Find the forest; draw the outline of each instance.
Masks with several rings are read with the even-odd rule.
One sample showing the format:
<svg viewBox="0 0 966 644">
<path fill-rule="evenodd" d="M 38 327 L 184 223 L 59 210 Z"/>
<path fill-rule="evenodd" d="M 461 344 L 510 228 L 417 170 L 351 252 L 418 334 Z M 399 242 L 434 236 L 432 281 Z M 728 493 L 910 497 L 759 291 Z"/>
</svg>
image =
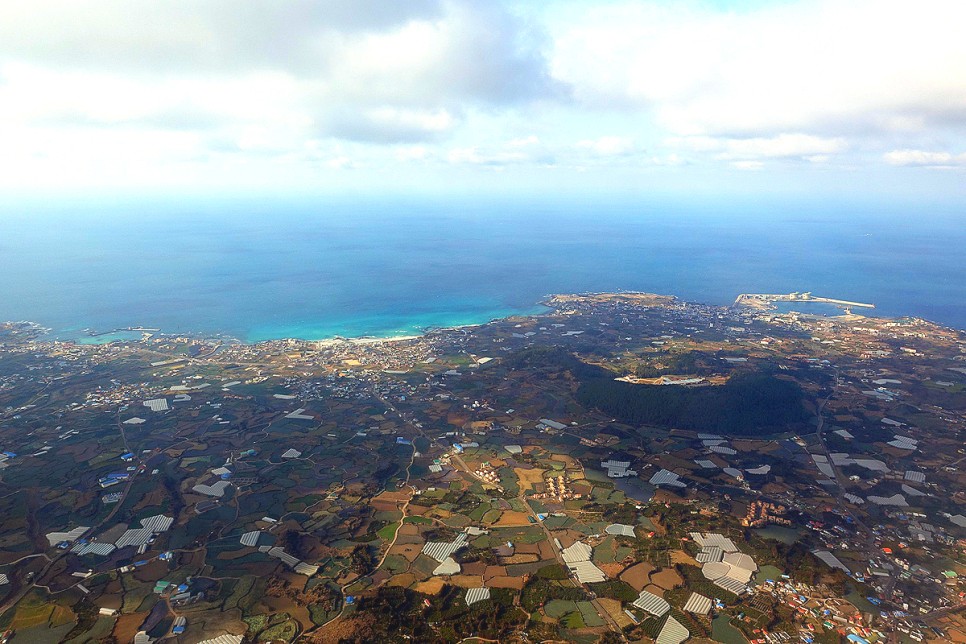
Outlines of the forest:
<svg viewBox="0 0 966 644">
<path fill-rule="evenodd" d="M 685 429 L 735 436 L 759 436 L 780 433 L 806 421 L 809 416 L 803 404 L 804 394 L 796 382 L 765 373 L 747 373 L 733 376 L 725 384 L 718 386 L 691 387 L 667 385 L 643 385 L 617 381 L 610 378 L 593 378 L 582 381 L 577 392 L 577 400 L 586 407 L 595 408 L 625 422 L 633 424 Z"/>
</svg>

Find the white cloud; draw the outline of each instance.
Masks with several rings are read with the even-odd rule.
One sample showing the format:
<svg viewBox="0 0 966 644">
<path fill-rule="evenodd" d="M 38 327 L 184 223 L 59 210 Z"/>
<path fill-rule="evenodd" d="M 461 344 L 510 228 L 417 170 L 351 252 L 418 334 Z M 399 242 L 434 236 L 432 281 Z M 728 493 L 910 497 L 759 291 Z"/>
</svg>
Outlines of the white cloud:
<svg viewBox="0 0 966 644">
<path fill-rule="evenodd" d="M 163 125 L 168 117 L 171 125 L 178 126 L 178 117 L 184 117 L 184 125 L 207 126 L 227 121 L 250 120 L 266 121 L 290 120 L 296 111 L 300 91 L 295 80 L 284 73 L 257 71 L 238 76 L 205 78 L 175 76 L 158 78 L 64 69 L 54 69 L 27 63 L 5 63 L 0 62 L 0 117 L 9 122 L 44 123 L 102 126 L 134 124 Z"/>
<path fill-rule="evenodd" d="M 352 160 L 346 156 L 340 156 L 327 160 L 325 163 L 326 167 L 333 169 L 347 169 L 355 167 Z"/>
<path fill-rule="evenodd" d="M 430 158 L 432 155 L 431 151 L 424 145 L 414 145 L 399 147 L 395 150 L 395 158 L 399 161 L 424 161 Z"/>
<path fill-rule="evenodd" d="M 959 0 L 924 0 L 913 6 L 898 0 L 790 0 L 725 11 L 704 0 L 602 0 L 557 0 L 546 5 L 508 0 L 296 0 L 280 4 L 195 0 L 190 6 L 161 0 L 37 0 L 0 4 L 0 187 L 146 181 L 153 184 L 218 181 L 246 186 L 253 180 L 313 183 L 321 175 L 372 186 L 394 178 L 407 187 L 418 172 L 437 186 L 479 175 L 476 186 L 490 186 L 487 170 L 513 166 L 522 186 L 529 168 L 566 186 L 577 174 L 610 186 L 648 177 L 722 176 L 721 186 L 750 169 L 808 175 L 808 164 L 826 164 L 822 172 L 887 172 L 886 166 L 964 167 L 963 155 L 941 150 L 966 150 L 966 41 L 959 32 L 966 11 Z M 349 167 L 356 172 L 324 172 Z"/>
<path fill-rule="evenodd" d="M 541 52 L 527 43 L 528 35 L 523 27 L 495 8 L 481 3 L 454 3 L 447 4 L 445 14 L 434 21 L 411 21 L 393 30 L 342 37 L 330 46 L 339 62 L 328 70 L 326 95 L 367 103 L 407 105 L 424 107 L 452 101 L 476 101 L 499 104 L 544 97 L 559 89 L 549 76 Z"/>
<path fill-rule="evenodd" d="M 534 32 L 496 6 L 467 0 L 345 3 L 332 1 L 237 6 L 212 0 L 200 0 L 188 7 L 150 0 L 133 4 L 116 0 L 77 2 L 42 0 L 25 9 L 20 3 L 0 3 L 0 115 L 25 122 L 42 120 L 94 127 L 127 124 L 218 130 L 253 120 L 266 127 L 281 122 L 301 124 L 305 137 L 325 136 L 381 143 L 432 139 L 448 134 L 459 122 L 465 109 L 478 105 L 497 109 L 560 94 L 561 86 L 550 78 Z"/>
<path fill-rule="evenodd" d="M 966 167 L 966 153 L 955 155 L 951 153 L 908 149 L 903 150 L 893 150 L 884 155 L 885 161 L 891 165 L 900 166 L 920 166 L 944 168 L 957 167 Z"/>
<path fill-rule="evenodd" d="M 815 162 L 827 160 L 828 155 L 840 153 L 848 147 L 843 137 L 826 138 L 797 133 L 795 134 L 781 134 L 773 137 L 735 138 L 717 138 L 705 136 L 697 136 L 672 139 L 671 143 L 676 143 L 697 151 L 714 153 L 715 158 L 726 161 L 748 159 L 773 158 L 795 158 L 809 160 Z"/>
<path fill-rule="evenodd" d="M 440 20 L 445 8 L 439 0 L 408 0 L 404 3 L 379 0 L 295 0 L 285 3 L 232 3 L 219 0 L 193 0 L 189 6 L 162 0 L 35 0 L 28 3 L 0 2 L 0 57 L 10 57 L 79 70 L 88 69 L 124 72 L 211 74 L 253 69 L 322 70 L 340 61 L 329 57 L 339 52 L 330 48 L 344 34 L 356 35 L 396 29 L 413 21 Z"/>
<path fill-rule="evenodd" d="M 451 164 L 462 165 L 503 166 L 531 161 L 531 156 L 525 152 L 508 150 L 482 150 L 477 146 L 462 148 L 454 148 L 449 151 L 446 158 Z"/>
<path fill-rule="evenodd" d="M 657 166 L 676 166 L 685 165 L 689 162 L 676 153 L 671 153 L 664 156 L 653 156 L 648 160 L 650 164 Z"/>
<path fill-rule="evenodd" d="M 340 138 L 377 143 L 384 143 L 431 140 L 446 134 L 457 125 L 458 119 L 445 109 L 423 109 L 401 108 L 390 106 L 381 106 L 353 111 L 347 109 L 325 116 L 320 128 L 321 132 L 336 135 Z"/>
<path fill-rule="evenodd" d="M 540 144 L 540 141 L 538 137 L 534 135 L 530 135 L 528 136 L 522 137 L 510 140 L 507 144 L 508 147 L 521 148 Z"/>
<path fill-rule="evenodd" d="M 690 3 L 619 3 L 588 9 L 577 18 L 569 13 L 563 21 L 550 18 L 553 38 L 552 68 L 556 77 L 573 85 L 575 96 L 585 105 L 650 109 L 670 132 L 687 135 L 757 136 L 787 132 L 834 135 L 858 129 L 874 132 L 917 132 L 933 124 L 966 124 L 966 42 L 960 34 L 966 11 L 959 0 L 925 0 L 914 5 L 898 0 L 824 0 L 820 2 L 792 2 L 735 12 L 711 11 Z"/>
<path fill-rule="evenodd" d="M 731 166 L 742 170 L 760 170 L 764 167 L 764 163 L 760 161 L 745 160 L 743 161 L 735 161 L 731 163 Z"/>
<path fill-rule="evenodd" d="M 531 135 L 510 140 L 498 145 L 461 147 L 456 147 L 449 150 L 445 158 L 450 164 L 459 165 L 472 165 L 498 167 L 523 164 L 552 165 L 556 163 L 555 155 L 551 148 L 542 144 L 536 136 Z"/>
<path fill-rule="evenodd" d="M 598 156 L 604 157 L 623 156 L 636 152 L 637 148 L 632 138 L 627 137 L 613 136 L 603 136 L 596 139 L 591 139 L 579 141 L 576 145 L 577 149 L 587 150 Z"/>
</svg>

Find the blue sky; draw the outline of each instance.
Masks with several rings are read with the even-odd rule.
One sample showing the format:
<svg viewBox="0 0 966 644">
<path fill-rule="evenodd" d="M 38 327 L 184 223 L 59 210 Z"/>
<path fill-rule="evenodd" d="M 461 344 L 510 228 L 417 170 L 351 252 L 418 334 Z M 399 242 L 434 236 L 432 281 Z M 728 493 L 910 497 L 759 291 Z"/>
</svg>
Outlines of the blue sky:
<svg viewBox="0 0 966 644">
<path fill-rule="evenodd" d="M 961 34 L 966 8 L 960 0 L 819 0 L 808 2 L 731 2 L 416 0 L 302 0 L 286 3 L 43 0 L 0 5 L 0 194 L 155 192 L 167 194 L 275 193 L 554 195 L 775 196 L 966 201 L 966 41 Z"/>
</svg>

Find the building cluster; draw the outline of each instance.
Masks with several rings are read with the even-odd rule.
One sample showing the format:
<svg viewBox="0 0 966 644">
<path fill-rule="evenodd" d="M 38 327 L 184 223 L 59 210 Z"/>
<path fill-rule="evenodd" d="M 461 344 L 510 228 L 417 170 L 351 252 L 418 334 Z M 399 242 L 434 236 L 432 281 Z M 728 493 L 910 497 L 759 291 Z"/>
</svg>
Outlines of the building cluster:
<svg viewBox="0 0 966 644">
<path fill-rule="evenodd" d="M 500 479 L 497 471 L 487 462 L 482 463 L 473 471 L 473 475 L 485 482 L 498 486 L 500 485 Z"/>
<path fill-rule="evenodd" d="M 792 609 L 797 615 L 800 625 L 800 640 L 805 641 L 813 641 L 817 633 L 834 631 L 851 642 L 876 641 L 882 638 L 882 632 L 870 627 L 869 622 L 872 616 L 861 612 L 851 603 L 841 598 L 835 598 L 824 585 L 814 586 L 793 580 L 784 574 L 781 579 L 768 579 L 755 587 L 755 593 L 760 596 L 769 596 Z M 788 640 L 788 634 L 783 632 L 770 632 L 763 630 L 756 641 L 771 644 L 777 644 Z"/>
<path fill-rule="evenodd" d="M 582 499 L 582 494 L 576 493 L 570 488 L 569 483 L 565 474 L 561 474 L 557 476 L 545 479 L 545 491 L 540 493 L 534 494 L 532 498 L 537 499 L 555 500 L 559 502 L 572 499 Z"/>
<path fill-rule="evenodd" d="M 741 524 L 746 527 L 762 527 L 770 523 L 779 525 L 790 526 L 792 522 L 785 517 L 786 509 L 784 506 L 764 501 L 756 500 L 749 504 L 746 515 L 741 521 Z"/>
<path fill-rule="evenodd" d="M 839 569 L 858 581 L 868 584 L 877 598 L 889 600 L 902 608 L 897 614 L 890 614 L 889 618 L 901 623 L 922 615 L 960 603 L 966 589 L 961 579 L 943 568 L 940 559 L 928 567 L 912 561 L 918 555 L 910 554 L 914 547 L 918 552 L 935 553 L 944 548 L 966 548 L 966 540 L 957 540 L 940 524 L 927 522 L 925 515 L 903 509 L 886 510 L 881 522 L 870 526 L 873 540 L 868 544 L 863 533 L 849 526 L 834 525 L 830 526 L 814 520 L 806 524 L 827 550 L 816 550 L 815 554 L 831 567 Z M 859 566 L 851 560 L 848 566 L 829 551 L 865 553 Z M 871 553 L 867 549 L 869 544 L 875 549 Z"/>
</svg>

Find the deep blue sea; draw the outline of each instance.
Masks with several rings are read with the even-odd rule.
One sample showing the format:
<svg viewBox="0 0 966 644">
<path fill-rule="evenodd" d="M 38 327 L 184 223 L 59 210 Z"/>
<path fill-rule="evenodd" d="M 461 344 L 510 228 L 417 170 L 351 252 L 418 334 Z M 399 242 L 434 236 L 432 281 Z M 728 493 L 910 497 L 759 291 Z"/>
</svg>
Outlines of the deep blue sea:
<svg viewBox="0 0 966 644">
<path fill-rule="evenodd" d="M 168 332 L 225 334 L 248 341 L 288 337 L 312 339 L 345 336 L 409 334 L 428 327 L 477 323 L 514 313 L 534 313 L 545 294 L 564 292 L 635 290 L 672 294 L 693 301 L 727 305 L 741 292 L 811 291 L 816 295 L 876 303 L 875 315 L 915 315 L 966 330 L 966 212 L 828 205 L 749 204 L 742 206 L 580 202 L 401 200 L 319 200 L 313 201 L 166 201 L 19 207 L 5 206 L 0 214 L 0 320 L 32 320 L 52 328 L 58 337 L 79 337 L 85 328 L 103 331 L 131 326 L 157 327 Z"/>
</svg>

